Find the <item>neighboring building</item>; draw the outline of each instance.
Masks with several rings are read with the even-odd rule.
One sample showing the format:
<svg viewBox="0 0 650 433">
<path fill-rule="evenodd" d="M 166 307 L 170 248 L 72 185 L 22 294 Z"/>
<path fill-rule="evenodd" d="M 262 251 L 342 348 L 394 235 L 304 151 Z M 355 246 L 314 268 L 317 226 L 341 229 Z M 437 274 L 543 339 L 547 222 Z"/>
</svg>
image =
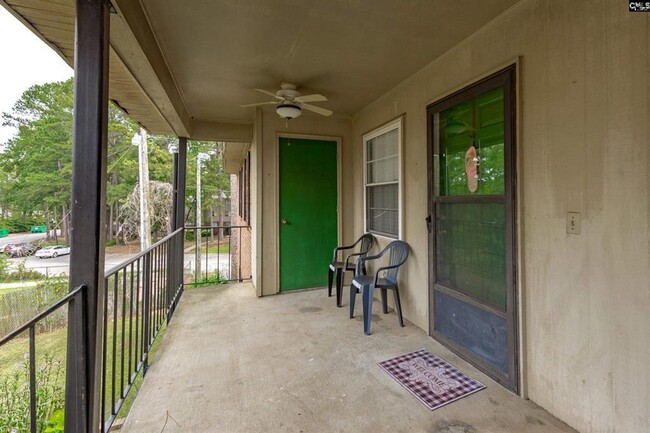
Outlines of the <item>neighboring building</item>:
<svg viewBox="0 0 650 433">
<path fill-rule="evenodd" d="M 232 279 L 250 279 L 252 275 L 251 262 L 251 239 L 250 216 L 251 203 L 250 202 L 250 155 L 248 155 L 238 173 L 230 176 L 231 197 L 230 200 L 230 215 L 232 223 L 230 231 L 231 241 L 231 271 Z"/>
</svg>

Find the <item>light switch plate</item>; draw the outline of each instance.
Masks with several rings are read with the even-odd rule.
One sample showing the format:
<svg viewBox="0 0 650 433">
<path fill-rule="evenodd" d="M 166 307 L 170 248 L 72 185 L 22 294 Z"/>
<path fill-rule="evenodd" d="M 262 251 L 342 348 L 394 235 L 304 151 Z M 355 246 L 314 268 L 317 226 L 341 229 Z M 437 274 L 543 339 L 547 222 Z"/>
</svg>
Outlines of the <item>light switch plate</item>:
<svg viewBox="0 0 650 433">
<path fill-rule="evenodd" d="M 581 214 L 577 212 L 567 212 L 566 229 L 567 234 L 581 234 Z"/>
</svg>

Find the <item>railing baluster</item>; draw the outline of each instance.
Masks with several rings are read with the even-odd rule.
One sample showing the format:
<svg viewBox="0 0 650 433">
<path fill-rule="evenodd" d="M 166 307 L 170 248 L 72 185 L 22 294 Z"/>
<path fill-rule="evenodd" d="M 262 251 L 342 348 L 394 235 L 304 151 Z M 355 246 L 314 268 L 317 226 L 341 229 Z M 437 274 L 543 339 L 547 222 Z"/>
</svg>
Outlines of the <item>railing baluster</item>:
<svg viewBox="0 0 650 433">
<path fill-rule="evenodd" d="M 130 297 L 129 320 L 129 335 L 128 364 L 129 384 L 133 383 L 132 376 L 132 357 L 133 335 L 132 331 L 133 329 L 133 299 L 134 267 L 134 263 L 131 263 L 130 270 Z"/>
<path fill-rule="evenodd" d="M 122 273 L 122 302 L 121 315 L 122 319 L 121 340 L 120 367 L 121 367 L 120 382 L 121 390 L 120 394 L 121 398 L 123 398 L 125 366 L 125 348 L 126 326 L 126 316 L 125 312 L 126 306 L 126 280 L 127 282 L 126 268 Z"/>
<path fill-rule="evenodd" d="M 37 408 L 36 377 L 36 360 L 35 337 L 35 324 L 32 324 L 29 328 L 29 360 L 30 390 L 30 429 L 32 433 L 37 433 Z"/>
<path fill-rule="evenodd" d="M 239 255 L 238 264 L 238 272 L 239 282 L 242 282 L 241 265 L 241 252 L 242 248 L 241 237 L 241 233 L 242 229 L 240 227 L 239 230 L 239 236 L 238 251 Z"/>
<path fill-rule="evenodd" d="M 136 307 L 135 318 L 136 321 L 135 326 L 135 337 L 134 341 L 135 345 L 134 350 L 134 361 L 135 369 L 138 370 L 141 359 L 141 355 L 139 351 L 139 345 L 140 335 L 139 331 L 140 319 L 139 314 L 140 316 L 140 265 L 141 259 L 139 259 L 135 262 L 136 266 L 136 282 L 135 309 Z"/>
<path fill-rule="evenodd" d="M 144 268 L 143 279 L 143 332 L 142 351 L 143 373 L 145 376 L 148 368 L 148 360 L 147 360 L 149 341 L 150 314 L 150 253 L 147 253 L 143 258 L 143 264 Z"/>
<path fill-rule="evenodd" d="M 209 246 L 209 242 L 210 236 L 206 236 L 206 241 L 205 260 L 205 281 L 209 281 L 209 273 L 208 262 Z"/>
<path fill-rule="evenodd" d="M 229 249 L 228 247 L 229 252 L 228 253 L 228 280 L 232 280 L 233 279 L 232 270 L 232 245 L 233 229 L 231 229 L 228 237 L 228 241 Z"/>
<path fill-rule="evenodd" d="M 107 337 L 108 329 L 107 323 L 108 313 L 108 294 L 110 285 L 109 284 L 109 278 L 106 278 L 104 294 L 103 328 L 103 341 L 102 364 L 102 385 L 101 409 L 102 427 L 106 420 L 106 398 L 107 400 L 106 391 L 106 375 L 108 362 L 107 355 L 108 351 L 107 346 L 108 335 Z"/>
<path fill-rule="evenodd" d="M 114 415 L 115 413 L 116 399 L 115 400 L 116 382 L 116 373 L 117 367 L 116 363 L 117 357 L 116 355 L 117 351 L 117 318 L 118 292 L 119 272 L 115 274 L 114 283 L 113 310 L 113 323 L 112 346 L 112 368 L 111 381 L 112 385 L 111 394 L 111 414 Z"/>
</svg>

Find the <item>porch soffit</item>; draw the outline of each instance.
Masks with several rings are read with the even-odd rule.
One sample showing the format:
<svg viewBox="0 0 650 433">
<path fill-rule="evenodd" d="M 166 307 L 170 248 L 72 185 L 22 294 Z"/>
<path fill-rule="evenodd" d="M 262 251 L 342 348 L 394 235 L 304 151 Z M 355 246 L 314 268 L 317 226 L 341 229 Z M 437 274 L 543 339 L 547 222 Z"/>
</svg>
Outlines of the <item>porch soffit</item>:
<svg viewBox="0 0 650 433">
<path fill-rule="evenodd" d="M 75 5 L 74 0 L 0 0 L 0 4 L 4 7 L 61 56 L 72 68 L 74 64 L 74 45 Z M 134 76 L 112 46 L 109 56 L 109 97 L 113 100 L 136 121 L 153 133 L 166 134 L 173 134 L 174 131 L 149 97 L 143 90 Z"/>
</svg>

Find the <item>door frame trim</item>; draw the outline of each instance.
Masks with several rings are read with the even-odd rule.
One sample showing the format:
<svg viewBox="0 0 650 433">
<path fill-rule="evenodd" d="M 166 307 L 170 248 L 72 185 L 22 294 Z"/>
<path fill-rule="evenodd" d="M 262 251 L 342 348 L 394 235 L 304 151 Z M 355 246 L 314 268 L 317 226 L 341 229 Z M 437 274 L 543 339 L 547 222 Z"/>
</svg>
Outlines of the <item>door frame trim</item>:
<svg viewBox="0 0 650 433">
<path fill-rule="evenodd" d="M 274 265 L 276 272 L 276 280 L 275 282 L 277 289 L 276 293 L 281 293 L 280 280 L 281 265 L 280 260 L 280 223 L 281 219 L 280 212 L 280 169 L 279 164 L 280 154 L 279 150 L 280 146 L 280 139 L 286 138 L 290 138 L 319 141 L 325 141 L 336 142 L 337 159 L 337 241 L 338 245 L 342 245 L 343 222 L 342 213 L 342 157 L 341 153 L 342 143 L 342 138 L 339 136 L 332 136 L 316 134 L 286 133 L 284 132 L 276 132 L 275 137 L 275 146 L 274 171 L 275 179 L 274 204 L 276 209 L 274 217 L 274 221 L 276 229 L 273 241 L 275 250 Z"/>
<path fill-rule="evenodd" d="M 521 281 L 520 233 L 518 220 L 520 201 L 518 186 L 519 166 L 518 162 L 519 102 L 519 61 L 514 61 L 451 92 L 427 105 L 427 191 L 428 213 L 432 220 L 432 229 L 428 236 L 428 261 L 427 265 L 429 278 L 428 288 L 429 302 L 429 335 L 458 354 L 462 358 L 477 366 L 485 373 L 508 389 L 518 394 L 522 393 L 523 384 L 522 341 Z M 432 110 L 435 106 L 437 112 L 470 97 L 474 93 L 480 94 L 493 88 L 490 83 L 501 81 L 511 97 L 505 101 L 505 109 L 510 115 L 504 120 L 506 139 L 511 143 L 505 154 L 506 171 L 509 175 L 505 183 L 506 225 L 506 233 L 510 233 L 511 237 L 506 244 L 506 261 L 508 281 L 507 286 L 507 311 L 512 311 L 512 318 L 508 318 L 508 358 L 514 360 L 505 380 L 503 374 L 471 352 L 435 331 L 435 306 L 434 293 L 436 289 L 435 268 L 435 215 L 433 191 L 432 185 L 434 172 L 433 163 L 433 137 Z M 463 296 L 454 296 L 457 300 Z M 446 294 L 447 290 L 439 290 Z"/>
</svg>

